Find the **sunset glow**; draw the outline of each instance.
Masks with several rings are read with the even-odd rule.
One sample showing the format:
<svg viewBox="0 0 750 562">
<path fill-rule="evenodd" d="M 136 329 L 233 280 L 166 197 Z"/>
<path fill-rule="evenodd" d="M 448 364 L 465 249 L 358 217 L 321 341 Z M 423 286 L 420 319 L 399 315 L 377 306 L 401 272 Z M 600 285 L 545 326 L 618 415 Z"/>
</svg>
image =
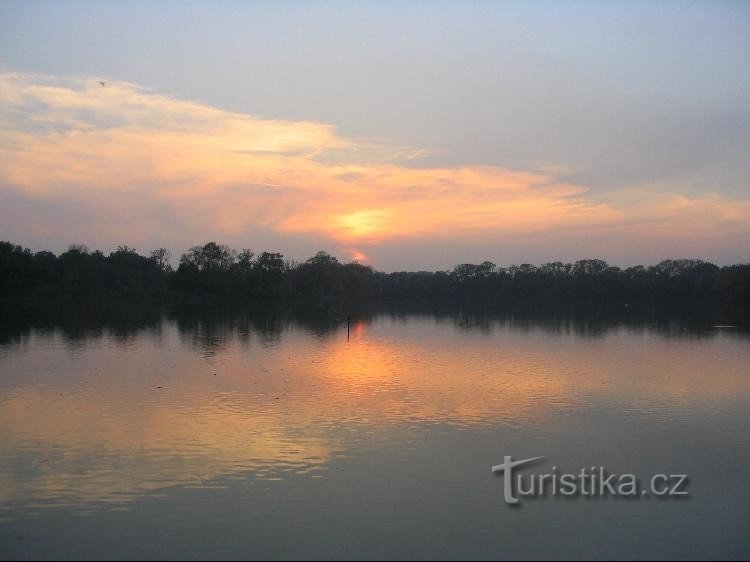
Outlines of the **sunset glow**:
<svg viewBox="0 0 750 562">
<path fill-rule="evenodd" d="M 55 205 L 75 208 L 80 220 L 73 222 L 54 213 L 39 221 L 5 212 L 2 237 L 68 243 L 84 239 L 149 246 L 161 239 L 172 242 L 218 239 L 246 247 L 259 238 L 273 240 L 280 249 L 306 239 L 305 248 L 325 247 L 344 254 L 352 243 L 362 247 L 353 259 L 371 255 L 375 266 L 388 268 L 392 263 L 382 258 L 394 244 L 483 244 L 525 237 L 533 244 L 559 248 L 560 242 L 589 244 L 592 234 L 606 231 L 610 237 L 609 254 L 626 255 L 646 238 L 657 238 L 656 250 L 679 252 L 688 241 L 700 252 L 718 252 L 738 237 L 750 237 L 750 200 L 709 191 L 676 193 L 667 185 L 641 185 L 596 196 L 587 186 L 568 183 L 561 169 L 512 170 L 496 166 L 419 167 L 405 152 L 389 146 L 339 135 L 333 124 L 265 119 L 159 94 L 133 84 L 92 78 L 72 79 L 6 72 L 0 76 L 3 127 L 0 136 L 6 154 L 0 163 L 1 189 L 35 213 Z"/>
<path fill-rule="evenodd" d="M 521 1 L 227 0 L 1 0 L 0 5 L 0 560 L 424 560 L 748 559 L 750 371 L 750 2 Z"/>
</svg>

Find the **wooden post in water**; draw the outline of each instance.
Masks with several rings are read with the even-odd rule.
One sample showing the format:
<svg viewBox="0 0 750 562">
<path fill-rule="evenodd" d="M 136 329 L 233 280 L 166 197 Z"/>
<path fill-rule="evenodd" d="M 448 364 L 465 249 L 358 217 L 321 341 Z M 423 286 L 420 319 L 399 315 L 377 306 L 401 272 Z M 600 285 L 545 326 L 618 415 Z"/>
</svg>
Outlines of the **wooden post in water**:
<svg viewBox="0 0 750 562">
<path fill-rule="evenodd" d="M 350 341 L 350 317 L 351 316 L 347 315 L 347 341 Z"/>
</svg>

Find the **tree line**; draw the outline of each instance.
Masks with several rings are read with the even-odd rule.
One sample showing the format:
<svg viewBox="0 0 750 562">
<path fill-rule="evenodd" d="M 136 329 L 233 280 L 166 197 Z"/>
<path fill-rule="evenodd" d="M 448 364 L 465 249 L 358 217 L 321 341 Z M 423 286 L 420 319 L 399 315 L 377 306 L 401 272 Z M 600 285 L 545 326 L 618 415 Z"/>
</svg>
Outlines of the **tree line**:
<svg viewBox="0 0 750 562">
<path fill-rule="evenodd" d="M 711 301 L 750 308 L 750 263 L 720 267 L 698 259 L 671 259 L 652 266 L 615 267 L 600 259 L 580 260 L 574 263 L 553 262 L 537 266 L 525 264 L 500 267 L 488 261 L 478 264 L 459 264 L 452 271 L 380 272 L 357 262 L 344 263 L 323 251 L 302 262 L 287 260 L 281 253 L 237 250 L 212 242 L 191 248 L 180 256 L 177 268 L 173 267 L 170 252 L 162 247 L 144 256 L 128 246 L 121 246 L 108 255 L 79 246 L 73 246 L 59 255 L 46 251 L 35 252 L 9 242 L 0 242 L 0 296 L 62 294 L 74 296 L 133 295 L 153 296 L 180 295 L 194 297 L 219 296 L 247 298 L 284 297 L 405 299 L 416 300 L 470 300 L 499 302 L 526 299 L 566 300 L 643 299 L 695 302 Z"/>
</svg>

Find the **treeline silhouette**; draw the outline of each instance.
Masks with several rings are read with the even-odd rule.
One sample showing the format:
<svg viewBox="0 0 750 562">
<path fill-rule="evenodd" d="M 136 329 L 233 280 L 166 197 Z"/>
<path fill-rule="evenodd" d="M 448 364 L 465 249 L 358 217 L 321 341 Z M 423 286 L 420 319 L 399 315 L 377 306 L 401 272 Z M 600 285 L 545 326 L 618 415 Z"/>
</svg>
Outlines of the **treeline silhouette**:
<svg viewBox="0 0 750 562">
<path fill-rule="evenodd" d="M 537 266 L 527 264 L 499 267 L 490 262 L 457 265 L 452 271 L 383 273 L 356 262 L 343 263 L 326 252 L 320 252 L 304 262 L 287 261 L 281 253 L 240 251 L 213 242 L 191 248 L 180 257 L 178 267 L 173 268 L 169 251 L 162 248 L 144 256 L 124 245 L 107 255 L 75 245 L 59 255 L 46 251 L 35 252 L 9 242 L 0 242 L 0 296 L 60 294 L 75 296 L 121 295 L 206 297 L 219 296 L 248 298 L 263 297 L 371 298 L 441 301 L 448 300 L 472 300 L 494 302 L 528 299 L 553 300 L 639 299 L 697 302 L 707 301 L 750 308 L 750 263 L 720 267 L 704 261 L 691 259 L 666 260 L 654 266 L 615 267 L 600 259 L 581 260 L 574 263 L 553 262 Z"/>
</svg>

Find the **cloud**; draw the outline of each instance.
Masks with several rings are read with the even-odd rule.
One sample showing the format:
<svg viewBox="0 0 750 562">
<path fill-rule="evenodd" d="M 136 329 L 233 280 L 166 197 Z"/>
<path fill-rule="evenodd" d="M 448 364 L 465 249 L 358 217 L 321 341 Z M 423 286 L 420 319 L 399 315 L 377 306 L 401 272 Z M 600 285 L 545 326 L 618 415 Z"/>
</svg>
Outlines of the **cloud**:
<svg viewBox="0 0 750 562">
<path fill-rule="evenodd" d="M 731 200 L 714 192 L 691 193 L 688 186 L 638 186 L 597 197 L 584 186 L 564 182 L 565 167 L 546 166 L 532 171 L 489 166 L 417 167 L 422 150 L 393 143 L 341 137 L 331 124 L 308 121 L 284 121 L 225 111 L 199 102 L 172 98 L 129 83 L 90 78 L 62 78 L 8 72 L 0 74 L 0 201 L 4 202 L 0 235 L 20 241 L 79 240 L 95 245 L 134 243 L 156 246 L 171 242 L 179 247 L 215 238 L 245 247 L 261 241 L 287 251 L 310 252 L 312 243 L 329 245 L 360 259 L 371 253 L 387 269 L 387 248 L 461 242 L 466 247 L 490 240 L 498 244 L 521 237 L 536 241 L 537 248 L 559 247 L 559 239 L 574 243 L 598 232 L 643 240 L 650 235 L 654 244 L 687 240 L 720 254 L 727 237 L 750 235 L 750 200 Z M 622 245 L 613 245 L 609 257 L 623 256 Z M 11 215 L 13 209 L 24 209 L 25 216 Z M 450 262 L 463 260 L 457 253 Z"/>
</svg>

